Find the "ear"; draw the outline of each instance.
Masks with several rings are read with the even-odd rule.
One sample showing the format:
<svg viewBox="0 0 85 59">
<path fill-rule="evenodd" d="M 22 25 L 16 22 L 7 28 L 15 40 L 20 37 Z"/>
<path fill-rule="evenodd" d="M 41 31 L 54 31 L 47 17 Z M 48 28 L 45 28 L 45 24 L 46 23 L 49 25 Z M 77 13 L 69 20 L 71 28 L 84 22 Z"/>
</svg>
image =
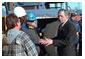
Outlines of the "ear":
<svg viewBox="0 0 85 59">
<path fill-rule="evenodd" d="M 19 23 L 17 21 L 16 26 L 19 26 Z"/>
</svg>

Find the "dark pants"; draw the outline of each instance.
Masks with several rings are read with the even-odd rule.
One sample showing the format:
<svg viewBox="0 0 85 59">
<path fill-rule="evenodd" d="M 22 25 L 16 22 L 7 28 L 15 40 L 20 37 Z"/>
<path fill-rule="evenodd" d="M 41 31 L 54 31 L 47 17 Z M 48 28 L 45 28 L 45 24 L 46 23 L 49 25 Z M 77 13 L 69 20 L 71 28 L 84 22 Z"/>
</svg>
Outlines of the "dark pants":
<svg viewBox="0 0 85 59">
<path fill-rule="evenodd" d="M 82 56 L 82 40 L 80 38 L 79 43 L 79 56 Z"/>
</svg>

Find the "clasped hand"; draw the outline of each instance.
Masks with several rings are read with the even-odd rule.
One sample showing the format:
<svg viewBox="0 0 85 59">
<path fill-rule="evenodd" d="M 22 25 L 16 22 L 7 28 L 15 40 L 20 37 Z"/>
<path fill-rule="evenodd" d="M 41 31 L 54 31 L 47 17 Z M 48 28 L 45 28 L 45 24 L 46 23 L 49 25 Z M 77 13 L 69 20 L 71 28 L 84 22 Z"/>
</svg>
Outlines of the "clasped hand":
<svg viewBox="0 0 85 59">
<path fill-rule="evenodd" d="M 39 43 L 40 42 L 42 44 L 46 45 L 47 46 L 53 44 L 53 40 L 48 38 L 43 38 L 45 39 L 40 39 Z"/>
</svg>

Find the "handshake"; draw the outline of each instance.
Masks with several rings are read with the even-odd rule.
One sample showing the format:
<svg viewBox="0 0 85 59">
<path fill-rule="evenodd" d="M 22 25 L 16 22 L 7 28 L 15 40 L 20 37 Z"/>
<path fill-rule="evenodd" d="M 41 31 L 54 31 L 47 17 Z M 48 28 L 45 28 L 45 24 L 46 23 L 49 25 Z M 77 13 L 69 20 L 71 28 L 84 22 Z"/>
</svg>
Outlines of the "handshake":
<svg viewBox="0 0 85 59">
<path fill-rule="evenodd" d="M 38 41 L 42 44 L 46 45 L 47 46 L 53 44 L 53 40 L 48 38 L 43 38 L 45 39 L 41 39 Z"/>
</svg>

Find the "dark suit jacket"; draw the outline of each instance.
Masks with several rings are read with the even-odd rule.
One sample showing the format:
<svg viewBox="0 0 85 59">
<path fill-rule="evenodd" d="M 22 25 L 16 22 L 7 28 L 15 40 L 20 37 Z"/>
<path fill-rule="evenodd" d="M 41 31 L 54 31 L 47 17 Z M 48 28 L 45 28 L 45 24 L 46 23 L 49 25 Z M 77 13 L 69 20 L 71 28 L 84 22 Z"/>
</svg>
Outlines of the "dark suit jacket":
<svg viewBox="0 0 85 59">
<path fill-rule="evenodd" d="M 53 38 L 54 40 L 53 39 L 53 44 L 54 46 L 58 46 L 58 54 L 62 56 L 75 56 L 76 55 L 75 50 L 75 43 L 76 29 L 75 30 L 74 25 L 68 21 L 67 21 L 62 28 L 61 32 L 60 30 L 58 30 L 58 34 L 57 37 Z"/>
</svg>

